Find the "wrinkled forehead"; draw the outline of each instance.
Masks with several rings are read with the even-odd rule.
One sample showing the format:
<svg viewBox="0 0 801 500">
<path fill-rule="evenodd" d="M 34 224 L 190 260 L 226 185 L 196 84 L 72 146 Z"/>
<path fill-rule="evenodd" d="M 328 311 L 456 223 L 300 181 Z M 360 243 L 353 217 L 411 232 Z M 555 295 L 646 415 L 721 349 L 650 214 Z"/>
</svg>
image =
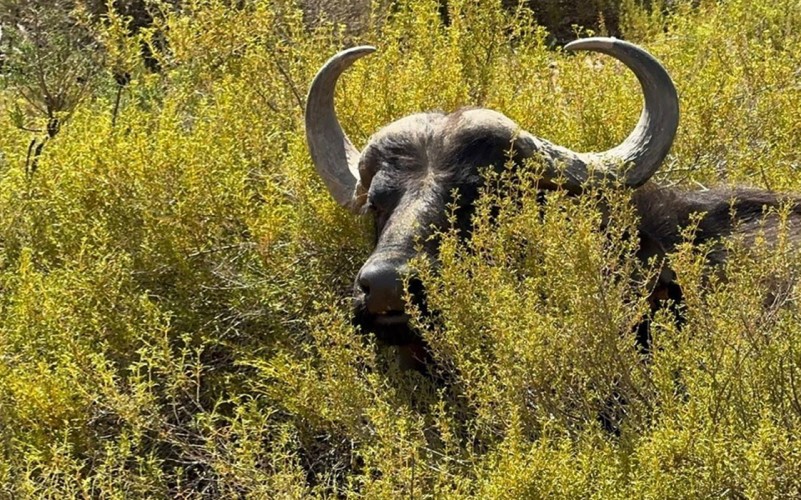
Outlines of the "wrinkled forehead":
<svg viewBox="0 0 801 500">
<path fill-rule="evenodd" d="M 369 184 L 370 179 L 380 170 L 404 168 L 413 169 L 426 163 L 431 150 L 437 151 L 435 142 L 439 142 L 444 115 L 440 113 L 420 113 L 405 117 L 389 124 L 378 131 L 370 138 L 362 154 L 359 165 L 360 176 L 363 183 Z"/>
<path fill-rule="evenodd" d="M 485 109 L 465 109 L 450 114 L 438 113 L 419 113 L 402 118 L 384 127 L 372 136 L 362 154 L 359 169 L 363 184 L 368 186 L 376 172 L 390 170 L 409 172 L 431 168 L 443 168 L 455 163 L 472 164 L 489 153 L 508 150 L 520 131 L 518 125 L 501 113 Z"/>
</svg>

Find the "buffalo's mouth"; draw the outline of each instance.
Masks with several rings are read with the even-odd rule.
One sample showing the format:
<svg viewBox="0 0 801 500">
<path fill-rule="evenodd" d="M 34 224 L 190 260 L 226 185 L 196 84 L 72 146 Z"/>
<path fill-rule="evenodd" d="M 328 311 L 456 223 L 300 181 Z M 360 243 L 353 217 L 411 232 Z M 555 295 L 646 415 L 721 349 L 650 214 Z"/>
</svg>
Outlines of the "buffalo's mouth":
<svg viewBox="0 0 801 500">
<path fill-rule="evenodd" d="M 384 327 L 389 326 L 404 325 L 408 326 L 410 318 L 408 314 L 399 312 L 390 312 L 392 313 L 387 313 L 373 316 L 373 321 L 376 325 Z"/>
<path fill-rule="evenodd" d="M 365 307 L 357 301 L 353 319 L 355 325 L 359 327 L 362 333 L 375 335 L 378 342 L 385 345 L 393 345 L 398 346 L 422 343 L 422 338 L 419 332 L 411 326 L 409 315 L 403 312 L 390 312 L 383 314 L 373 314 L 367 311 Z"/>
<path fill-rule="evenodd" d="M 404 311 L 389 311 L 379 314 L 369 312 L 366 306 L 363 295 L 357 294 L 354 301 L 354 308 L 353 323 L 360 328 L 362 333 L 374 335 L 377 341 L 384 345 L 402 346 L 409 345 L 425 345 L 420 331 L 411 325 L 411 316 Z M 408 284 L 414 307 L 424 316 L 430 316 L 426 303 L 424 289 L 421 283 L 415 279 Z"/>
<path fill-rule="evenodd" d="M 398 360 L 402 368 L 414 370 L 421 373 L 429 373 L 429 364 L 431 359 L 427 344 L 418 330 L 411 325 L 410 316 L 402 312 L 392 312 L 384 314 L 370 314 L 364 307 L 357 307 L 354 316 L 354 323 L 359 326 L 361 333 L 375 336 L 376 341 L 381 345 L 388 346 L 393 346 L 397 348 Z"/>
</svg>

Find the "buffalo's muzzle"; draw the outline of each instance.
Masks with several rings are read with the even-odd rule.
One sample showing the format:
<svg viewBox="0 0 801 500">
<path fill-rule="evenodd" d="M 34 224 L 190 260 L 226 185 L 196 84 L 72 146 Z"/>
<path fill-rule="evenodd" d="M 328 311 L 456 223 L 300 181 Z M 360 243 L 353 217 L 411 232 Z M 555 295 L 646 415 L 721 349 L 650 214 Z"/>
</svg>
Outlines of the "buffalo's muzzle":
<svg viewBox="0 0 801 500">
<path fill-rule="evenodd" d="M 387 261 L 367 262 L 361 270 L 357 278 L 357 286 L 364 295 L 364 306 L 370 314 L 378 316 L 396 316 L 404 312 L 403 283 L 399 266 Z"/>
</svg>

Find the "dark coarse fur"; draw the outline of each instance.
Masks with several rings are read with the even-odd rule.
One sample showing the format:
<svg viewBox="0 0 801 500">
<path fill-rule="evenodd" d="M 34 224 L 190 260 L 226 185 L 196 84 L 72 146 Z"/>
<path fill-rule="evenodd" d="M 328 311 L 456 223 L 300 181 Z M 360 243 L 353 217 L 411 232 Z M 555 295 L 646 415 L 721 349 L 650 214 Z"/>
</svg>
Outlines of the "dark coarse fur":
<svg viewBox="0 0 801 500">
<path fill-rule="evenodd" d="M 437 242 L 428 237 L 445 224 L 447 204 L 456 203 L 457 227 L 468 235 L 474 204 L 483 181 L 479 171 L 484 167 L 502 167 L 511 158 L 517 163 L 531 154 L 508 127 L 495 125 L 494 112 L 478 109 L 465 109 L 450 114 L 432 113 L 412 115 L 390 124 L 372 137 L 363 152 L 360 167 L 363 179 L 369 185 L 367 210 L 372 213 L 376 224 L 376 246 L 359 275 L 371 266 L 383 266 L 404 274 L 408 262 L 416 253 L 415 242 L 425 242 L 424 251 L 434 257 L 437 250 Z M 793 238 L 800 237 L 801 213 L 796 199 L 762 190 L 725 188 L 700 191 L 688 191 L 673 187 L 662 187 L 650 182 L 633 192 L 632 199 L 639 216 L 640 259 L 663 258 L 682 241 L 681 230 L 693 221 L 694 214 L 702 214 L 695 236 L 695 243 L 715 242 L 737 233 L 747 238 L 760 231 L 768 237 L 775 235 L 779 221 L 776 215 L 765 217 L 765 207 L 778 207 L 789 201 L 793 206 L 790 216 L 790 230 Z M 356 322 L 363 330 L 375 333 L 381 342 L 396 345 L 417 344 L 420 337 L 403 322 L 403 299 L 396 296 L 389 315 L 370 314 L 365 305 L 367 289 L 358 276 L 354 292 Z M 680 300 L 681 292 L 670 269 L 664 269 L 657 284 L 664 297 Z M 715 245 L 709 256 L 710 265 L 721 264 L 726 258 L 722 245 Z M 412 279 L 411 291 L 425 311 L 424 291 L 419 283 Z M 647 343 L 647 333 L 640 333 L 640 340 Z"/>
<path fill-rule="evenodd" d="M 789 229 L 794 238 L 798 238 L 801 221 L 801 206 L 797 197 L 763 190 L 721 187 L 702 191 L 688 191 L 677 188 L 660 187 L 654 184 L 648 184 L 634 192 L 633 199 L 640 218 L 640 234 L 658 244 L 662 254 L 673 251 L 681 239 L 680 230 L 690 224 L 693 214 L 702 214 L 693 242 L 697 244 L 712 243 L 737 233 L 749 238 L 760 231 L 768 237 L 775 237 L 779 221 L 775 213 L 766 217 L 766 209 L 777 208 L 789 203 L 792 209 L 789 221 Z M 709 256 L 709 264 L 714 265 L 721 264 L 725 259 L 725 254 L 718 244 L 716 248 Z"/>
</svg>

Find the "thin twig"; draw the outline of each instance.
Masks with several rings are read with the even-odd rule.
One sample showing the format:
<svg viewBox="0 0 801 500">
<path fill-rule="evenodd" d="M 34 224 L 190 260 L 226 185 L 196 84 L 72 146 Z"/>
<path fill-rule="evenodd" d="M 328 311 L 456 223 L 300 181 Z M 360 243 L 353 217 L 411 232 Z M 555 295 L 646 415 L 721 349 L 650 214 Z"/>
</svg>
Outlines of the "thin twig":
<svg viewBox="0 0 801 500">
<path fill-rule="evenodd" d="M 118 115 L 119 108 L 123 86 L 118 84 L 118 86 L 112 117 L 111 128 L 114 129 L 116 124 L 116 120 Z"/>
<path fill-rule="evenodd" d="M 277 68 L 286 81 L 291 91 L 292 92 L 301 111 L 305 109 L 304 99 L 289 75 L 280 62 L 275 54 L 272 50 L 268 50 L 267 52 L 273 60 Z"/>
</svg>

